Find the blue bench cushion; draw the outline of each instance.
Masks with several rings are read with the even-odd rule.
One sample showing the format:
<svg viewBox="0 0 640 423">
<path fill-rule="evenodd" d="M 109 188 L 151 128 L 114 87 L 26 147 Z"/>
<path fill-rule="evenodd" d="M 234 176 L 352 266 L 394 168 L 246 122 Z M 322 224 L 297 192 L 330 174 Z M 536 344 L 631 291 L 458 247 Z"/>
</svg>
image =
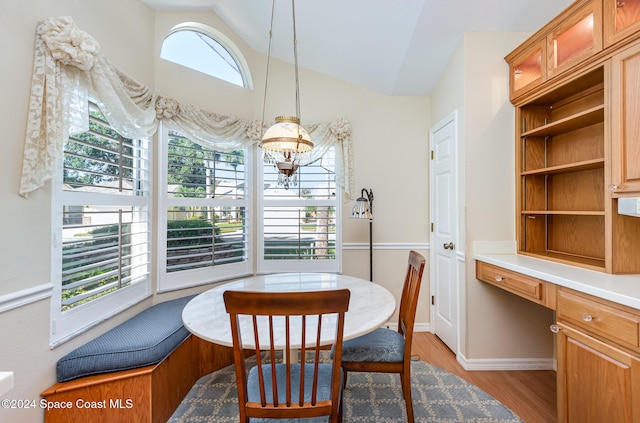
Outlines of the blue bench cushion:
<svg viewBox="0 0 640 423">
<path fill-rule="evenodd" d="M 189 334 L 182 321 L 182 311 L 186 303 L 194 296 L 189 296 L 157 304 L 147 309 L 91 341 L 74 350 L 60 359 L 57 364 L 57 378 L 59 382 L 63 382 L 86 376 L 137 368 L 159 363 L 187 338 Z"/>
</svg>

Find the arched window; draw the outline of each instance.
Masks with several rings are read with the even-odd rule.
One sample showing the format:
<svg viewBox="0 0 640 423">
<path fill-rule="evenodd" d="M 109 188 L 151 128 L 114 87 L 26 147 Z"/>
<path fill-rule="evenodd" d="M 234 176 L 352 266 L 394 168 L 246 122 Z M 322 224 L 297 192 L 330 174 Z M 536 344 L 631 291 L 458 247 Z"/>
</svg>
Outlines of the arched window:
<svg viewBox="0 0 640 423">
<path fill-rule="evenodd" d="M 160 57 L 164 59 L 226 81 L 239 86 L 252 89 L 252 83 L 248 67 L 240 51 L 234 43 L 223 34 L 208 26 L 196 23 L 184 23 L 173 28 L 163 42 Z"/>
</svg>

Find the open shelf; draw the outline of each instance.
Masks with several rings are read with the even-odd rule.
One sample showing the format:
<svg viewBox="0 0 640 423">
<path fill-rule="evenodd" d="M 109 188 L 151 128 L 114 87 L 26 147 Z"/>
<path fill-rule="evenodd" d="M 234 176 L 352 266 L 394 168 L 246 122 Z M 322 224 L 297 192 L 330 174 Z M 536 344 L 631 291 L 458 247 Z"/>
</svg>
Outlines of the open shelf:
<svg viewBox="0 0 640 423">
<path fill-rule="evenodd" d="M 521 173 L 522 176 L 533 175 L 548 175 L 573 172 L 593 169 L 604 168 L 604 158 L 598 158 L 600 159 L 586 160 L 581 162 L 571 163 L 565 165 L 561 165 L 543 168 L 534 170 L 526 171 Z"/>
<path fill-rule="evenodd" d="M 604 74 L 601 69 L 589 73 L 519 107 L 519 137 L 517 149 L 518 189 L 520 197 L 518 201 L 519 236 L 518 245 L 519 253 L 601 271 L 605 271 L 605 223 L 607 216 L 605 204 L 605 105 Z"/>
<path fill-rule="evenodd" d="M 605 271 L 605 260 L 596 258 L 585 257 L 550 251 L 537 251 L 535 252 L 521 252 L 521 254 L 544 259 L 561 263 L 573 265 L 580 264 L 582 267 L 598 271 Z"/>
<path fill-rule="evenodd" d="M 521 137 L 544 137 L 553 136 L 569 132 L 604 121 L 604 105 L 600 105 L 589 109 L 541 126 L 522 133 Z"/>
<path fill-rule="evenodd" d="M 524 210 L 520 212 L 523 215 L 556 215 L 579 216 L 604 216 L 606 212 L 602 211 L 563 211 L 541 210 Z"/>
</svg>

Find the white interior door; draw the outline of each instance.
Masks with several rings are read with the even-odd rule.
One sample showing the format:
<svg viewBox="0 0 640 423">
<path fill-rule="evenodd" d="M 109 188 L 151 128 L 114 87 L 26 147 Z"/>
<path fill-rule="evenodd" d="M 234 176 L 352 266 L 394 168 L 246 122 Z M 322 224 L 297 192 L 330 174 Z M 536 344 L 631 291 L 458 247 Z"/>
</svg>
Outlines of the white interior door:
<svg viewBox="0 0 640 423">
<path fill-rule="evenodd" d="M 430 180 L 430 210 L 432 227 L 430 241 L 430 280 L 432 307 L 431 312 L 432 330 L 456 355 L 458 347 L 458 310 L 457 267 L 456 251 L 458 219 L 457 182 L 457 113 L 454 112 L 430 130 L 430 149 L 431 153 Z"/>
</svg>

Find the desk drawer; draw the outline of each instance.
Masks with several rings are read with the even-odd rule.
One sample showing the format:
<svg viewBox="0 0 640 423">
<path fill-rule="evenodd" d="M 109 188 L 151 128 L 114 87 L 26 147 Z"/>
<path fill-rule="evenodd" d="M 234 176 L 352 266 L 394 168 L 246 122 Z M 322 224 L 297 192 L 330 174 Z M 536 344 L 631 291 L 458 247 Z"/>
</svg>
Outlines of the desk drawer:
<svg viewBox="0 0 640 423">
<path fill-rule="evenodd" d="M 500 267 L 479 261 L 476 261 L 476 277 L 481 280 L 529 300 L 555 310 L 555 299 L 553 294 L 555 291 L 555 286 L 547 282 Z"/>
<path fill-rule="evenodd" d="M 635 350 L 640 350 L 640 316 L 609 304 L 588 295 L 565 289 L 560 289 L 557 298 L 557 318 L 559 322 L 564 321 L 570 322 L 588 332 L 596 338 L 607 339 Z"/>
</svg>

